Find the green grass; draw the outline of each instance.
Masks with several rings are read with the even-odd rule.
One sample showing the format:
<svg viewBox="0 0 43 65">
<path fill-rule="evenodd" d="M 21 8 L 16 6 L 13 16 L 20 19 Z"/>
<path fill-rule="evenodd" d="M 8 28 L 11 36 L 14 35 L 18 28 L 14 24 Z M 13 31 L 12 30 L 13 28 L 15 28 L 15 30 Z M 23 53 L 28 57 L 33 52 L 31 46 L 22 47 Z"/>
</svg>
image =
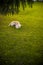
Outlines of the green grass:
<svg viewBox="0 0 43 65">
<path fill-rule="evenodd" d="M 35 3 L 34 5 L 33 3 L 33 8 L 29 8 L 29 6 L 27 6 L 23 12 L 22 8 L 20 8 L 20 10 L 19 14 L 16 14 L 12 16 L 13 15 L 8 15 L 10 16 L 6 15 L 8 16 L 0 15 L 0 65 L 40 65 L 38 64 L 42 65 L 43 63 L 43 3 Z M 20 29 L 16 29 L 13 27 L 9 27 L 8 24 L 12 21 L 14 20 L 16 20 L 21 21 L 19 22 L 23 25 L 22 26 Z"/>
</svg>

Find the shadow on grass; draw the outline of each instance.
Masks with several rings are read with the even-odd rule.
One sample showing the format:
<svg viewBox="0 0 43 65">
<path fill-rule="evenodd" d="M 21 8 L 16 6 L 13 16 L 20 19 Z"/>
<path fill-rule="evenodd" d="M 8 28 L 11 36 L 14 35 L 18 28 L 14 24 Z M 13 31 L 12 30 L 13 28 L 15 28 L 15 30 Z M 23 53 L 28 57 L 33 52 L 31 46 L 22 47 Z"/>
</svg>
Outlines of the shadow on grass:
<svg viewBox="0 0 43 65">
<path fill-rule="evenodd" d="M 23 54 L 25 55 L 18 56 L 17 54 L 15 58 L 11 57 L 13 56 L 10 57 L 2 55 L 0 57 L 0 65 L 43 65 L 43 58 L 42 57 L 38 57 L 29 55 Z"/>
</svg>

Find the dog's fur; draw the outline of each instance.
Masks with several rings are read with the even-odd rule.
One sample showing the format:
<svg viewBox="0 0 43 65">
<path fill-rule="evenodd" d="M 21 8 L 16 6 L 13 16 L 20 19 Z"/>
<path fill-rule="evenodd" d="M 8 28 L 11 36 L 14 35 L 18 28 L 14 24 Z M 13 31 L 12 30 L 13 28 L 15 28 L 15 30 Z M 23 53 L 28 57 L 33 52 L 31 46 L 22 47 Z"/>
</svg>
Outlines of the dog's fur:
<svg viewBox="0 0 43 65">
<path fill-rule="evenodd" d="M 8 25 L 11 26 L 15 26 L 15 28 L 18 28 L 16 29 L 21 28 L 21 25 L 19 21 L 13 21 Z"/>
</svg>

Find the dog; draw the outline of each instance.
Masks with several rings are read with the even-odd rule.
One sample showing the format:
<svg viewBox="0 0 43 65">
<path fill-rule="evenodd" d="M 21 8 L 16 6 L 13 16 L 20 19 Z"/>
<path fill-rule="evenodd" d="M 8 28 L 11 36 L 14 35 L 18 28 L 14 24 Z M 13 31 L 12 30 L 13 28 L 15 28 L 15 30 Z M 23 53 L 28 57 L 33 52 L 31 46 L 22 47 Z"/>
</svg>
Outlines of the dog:
<svg viewBox="0 0 43 65">
<path fill-rule="evenodd" d="M 8 25 L 10 26 L 14 26 L 16 29 L 21 28 L 21 25 L 19 21 L 13 21 Z"/>
</svg>

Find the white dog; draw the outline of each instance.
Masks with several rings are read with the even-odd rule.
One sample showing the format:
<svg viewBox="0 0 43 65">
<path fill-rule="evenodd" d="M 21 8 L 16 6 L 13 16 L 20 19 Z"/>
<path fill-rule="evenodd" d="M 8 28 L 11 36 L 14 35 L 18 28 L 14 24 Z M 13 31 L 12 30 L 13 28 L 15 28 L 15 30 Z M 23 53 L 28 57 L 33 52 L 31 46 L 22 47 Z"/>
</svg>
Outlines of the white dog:
<svg viewBox="0 0 43 65">
<path fill-rule="evenodd" d="M 16 29 L 21 28 L 21 25 L 19 21 L 13 21 L 8 25 L 11 26 L 15 26 L 15 28 L 18 28 Z"/>
</svg>

